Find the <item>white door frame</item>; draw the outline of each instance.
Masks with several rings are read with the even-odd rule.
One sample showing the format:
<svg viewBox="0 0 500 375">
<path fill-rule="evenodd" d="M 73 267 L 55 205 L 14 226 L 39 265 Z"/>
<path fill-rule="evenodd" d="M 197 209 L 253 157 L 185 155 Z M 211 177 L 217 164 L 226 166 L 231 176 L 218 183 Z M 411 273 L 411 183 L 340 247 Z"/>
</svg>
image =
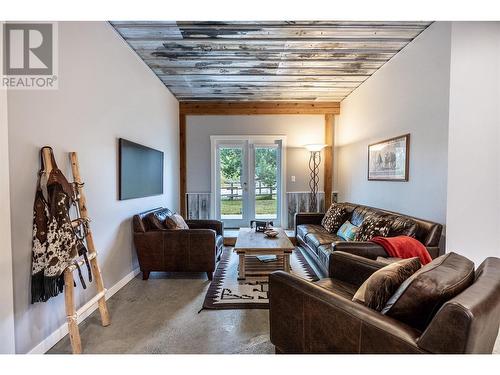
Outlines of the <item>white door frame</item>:
<svg viewBox="0 0 500 375">
<path fill-rule="evenodd" d="M 281 185 L 280 193 L 278 197 L 278 204 L 280 215 L 279 219 L 281 227 L 287 222 L 286 197 L 286 135 L 210 135 L 211 147 L 211 202 L 210 217 L 216 218 L 220 208 L 217 205 L 217 158 L 217 145 L 221 142 L 229 144 L 231 143 L 236 144 L 242 141 L 252 144 L 267 144 L 279 142 L 281 147 L 280 158 L 281 163 L 280 170 L 280 174 L 277 183 Z M 249 157 L 249 167 L 243 168 L 248 170 L 254 163 L 253 157 Z M 248 188 L 253 180 L 253 176 L 248 176 Z M 253 156 L 253 150 L 252 152 L 250 156 Z"/>
</svg>

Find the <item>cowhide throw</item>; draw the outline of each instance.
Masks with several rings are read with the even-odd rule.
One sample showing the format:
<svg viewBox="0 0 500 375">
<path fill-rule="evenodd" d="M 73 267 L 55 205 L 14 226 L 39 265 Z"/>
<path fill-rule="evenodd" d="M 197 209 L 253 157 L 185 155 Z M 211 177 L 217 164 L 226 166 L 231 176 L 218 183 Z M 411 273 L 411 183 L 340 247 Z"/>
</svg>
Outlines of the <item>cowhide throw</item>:
<svg viewBox="0 0 500 375">
<path fill-rule="evenodd" d="M 71 224 L 69 212 L 73 199 L 73 189 L 57 166 L 52 154 L 53 169 L 48 176 L 45 170 L 42 158 L 42 169 L 40 170 L 35 197 L 33 213 L 32 271 L 31 280 L 31 303 L 44 302 L 62 292 L 64 285 L 63 272 L 71 263 L 74 258 L 79 255 L 84 255 L 88 252 L 83 243 L 77 236 Z M 91 281 L 90 268 L 87 261 L 88 274 Z M 83 286 L 85 287 L 79 267 L 78 269 Z"/>
</svg>

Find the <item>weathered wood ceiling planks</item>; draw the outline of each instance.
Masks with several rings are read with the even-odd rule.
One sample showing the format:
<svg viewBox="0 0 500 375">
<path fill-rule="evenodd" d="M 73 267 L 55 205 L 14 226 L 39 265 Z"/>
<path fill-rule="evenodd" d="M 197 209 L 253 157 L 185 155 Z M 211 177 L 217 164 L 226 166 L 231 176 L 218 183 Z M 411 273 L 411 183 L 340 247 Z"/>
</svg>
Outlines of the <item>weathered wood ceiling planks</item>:
<svg viewBox="0 0 500 375">
<path fill-rule="evenodd" d="M 172 22 L 121 21 L 110 23 L 180 101 L 340 101 L 429 26 L 430 22 L 281 21 L 245 22 Z"/>
</svg>

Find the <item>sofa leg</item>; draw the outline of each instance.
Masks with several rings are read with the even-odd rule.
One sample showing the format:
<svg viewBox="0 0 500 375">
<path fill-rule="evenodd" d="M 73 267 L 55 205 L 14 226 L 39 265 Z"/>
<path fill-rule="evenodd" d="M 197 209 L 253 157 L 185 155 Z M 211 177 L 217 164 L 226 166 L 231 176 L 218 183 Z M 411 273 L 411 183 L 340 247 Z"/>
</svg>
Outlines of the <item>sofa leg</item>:
<svg viewBox="0 0 500 375">
<path fill-rule="evenodd" d="M 209 281 L 212 281 L 213 279 L 213 272 L 206 272 L 207 276 Z"/>
<path fill-rule="evenodd" d="M 142 271 L 143 276 L 142 279 L 144 280 L 148 280 L 150 275 L 150 271 Z"/>
</svg>

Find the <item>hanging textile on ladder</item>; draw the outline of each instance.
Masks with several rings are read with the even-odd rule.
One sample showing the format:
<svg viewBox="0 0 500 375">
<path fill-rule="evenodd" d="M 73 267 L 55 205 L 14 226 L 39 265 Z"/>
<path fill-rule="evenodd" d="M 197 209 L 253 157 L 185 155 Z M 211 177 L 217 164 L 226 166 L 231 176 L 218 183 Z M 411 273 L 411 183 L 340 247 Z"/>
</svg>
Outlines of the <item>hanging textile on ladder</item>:
<svg viewBox="0 0 500 375">
<path fill-rule="evenodd" d="M 69 214 L 71 206 L 75 199 L 75 193 L 73 187 L 58 168 L 51 147 L 43 147 L 40 152 L 41 158 L 41 168 L 39 172 L 33 212 L 32 272 L 31 279 L 31 303 L 44 302 L 62 292 L 64 285 L 64 272 L 77 256 L 86 256 L 87 250 L 83 242 L 76 233 Z M 81 282 L 84 288 L 86 287 L 77 263 Z M 89 274 L 89 280 L 91 280 L 90 267 L 86 261 Z"/>
</svg>

